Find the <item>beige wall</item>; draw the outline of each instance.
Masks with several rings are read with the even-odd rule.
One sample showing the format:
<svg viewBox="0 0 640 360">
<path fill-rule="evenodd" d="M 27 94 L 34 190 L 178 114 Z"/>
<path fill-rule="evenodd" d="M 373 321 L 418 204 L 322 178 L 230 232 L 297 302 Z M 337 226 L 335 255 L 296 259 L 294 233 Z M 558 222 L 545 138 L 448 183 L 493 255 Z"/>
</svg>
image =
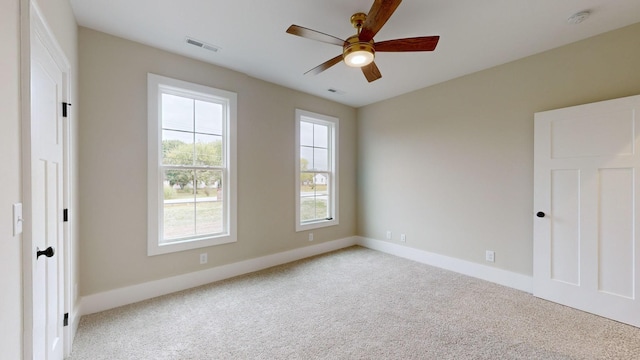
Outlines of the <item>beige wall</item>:
<svg viewBox="0 0 640 360">
<path fill-rule="evenodd" d="M 306 233 L 296 233 L 294 225 L 294 110 L 299 108 L 338 117 L 340 121 L 340 226 L 313 230 L 316 243 L 355 235 L 355 131 L 355 109 L 248 77 L 240 73 L 173 54 L 84 28 L 80 28 L 80 94 L 82 123 L 80 128 L 81 228 L 81 294 L 86 295 L 293 249 L 309 245 Z M 236 92 L 238 101 L 238 243 L 151 257 L 147 256 L 146 207 L 147 106 L 146 79 L 148 72 Z M 199 255 L 208 252 L 209 264 L 199 265 Z"/>
<path fill-rule="evenodd" d="M 0 347 L 2 355 L 10 359 L 21 359 L 22 321 L 21 236 L 12 236 L 12 204 L 21 202 L 20 131 L 19 72 L 19 0 L 13 0 L 0 2 L 0 80 L 0 108 L 2 112 L 0 138 L 0 160 L 3 176 L 0 176 L 0 232 L 0 287 L 2 294 L 0 298 Z"/>
<path fill-rule="evenodd" d="M 0 179 L 0 250 L 0 285 L 1 292 L 0 301 L 0 349 L 2 349 L 2 358 L 11 359 L 21 359 L 23 350 L 22 341 L 23 326 L 22 321 L 22 236 L 13 236 L 12 211 L 12 204 L 22 202 L 21 112 L 21 77 L 20 73 L 22 66 L 20 62 L 20 5 L 27 9 L 28 0 L 9 0 L 0 2 L 0 80 L 0 108 L 2 112 L 0 139 L 0 161 L 3 175 Z M 72 71 L 76 72 L 77 28 L 68 0 L 48 0 L 39 2 L 42 7 L 42 11 L 70 63 Z M 76 187 L 77 181 L 73 180 L 72 188 Z"/>
<path fill-rule="evenodd" d="M 393 241 L 397 243 L 401 232 L 407 234 L 407 246 L 461 259 L 484 264 L 485 250 L 496 250 L 496 267 L 528 275 L 532 274 L 533 181 L 533 117 L 535 112 L 632 95 L 640 94 L 640 23 L 619 30 L 417 91 L 392 99 L 361 108 L 358 112 L 358 234 L 372 238 L 385 239 L 385 230 L 393 230 Z"/>
</svg>

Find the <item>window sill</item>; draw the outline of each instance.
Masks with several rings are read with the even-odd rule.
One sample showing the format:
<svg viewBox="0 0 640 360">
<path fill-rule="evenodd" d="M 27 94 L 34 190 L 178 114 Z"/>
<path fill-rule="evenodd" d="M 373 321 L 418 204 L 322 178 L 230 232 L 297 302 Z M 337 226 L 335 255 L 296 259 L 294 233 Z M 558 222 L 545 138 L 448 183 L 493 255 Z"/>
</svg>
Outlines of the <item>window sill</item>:
<svg viewBox="0 0 640 360">
<path fill-rule="evenodd" d="M 335 219 L 329 220 L 323 220 L 296 225 L 296 232 L 311 230 L 320 228 L 333 226 L 338 225 L 339 225 L 339 223 L 338 219 L 333 218 Z"/>
<path fill-rule="evenodd" d="M 148 256 L 152 256 L 166 254 L 183 251 L 207 247 L 237 242 L 236 237 L 229 236 L 216 236 L 218 237 L 192 239 L 164 244 L 150 244 L 148 247 Z"/>
</svg>

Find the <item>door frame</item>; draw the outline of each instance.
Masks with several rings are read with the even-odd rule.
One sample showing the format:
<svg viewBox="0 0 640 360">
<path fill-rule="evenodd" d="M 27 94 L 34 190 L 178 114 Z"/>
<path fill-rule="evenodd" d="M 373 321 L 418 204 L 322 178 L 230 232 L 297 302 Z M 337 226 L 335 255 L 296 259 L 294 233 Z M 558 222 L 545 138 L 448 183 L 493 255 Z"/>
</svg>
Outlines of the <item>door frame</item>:
<svg viewBox="0 0 640 360">
<path fill-rule="evenodd" d="M 32 35 L 38 36 L 53 58 L 62 73 L 62 93 L 63 101 L 69 102 L 71 91 L 71 68 L 65 54 L 35 0 L 20 0 L 20 56 L 21 72 L 20 76 L 21 118 L 21 145 L 23 221 L 22 251 L 23 287 L 23 359 L 32 359 L 34 346 L 33 331 L 33 288 L 34 284 L 33 271 L 36 259 L 34 255 L 32 232 L 32 219 L 28 216 L 32 211 L 31 162 L 32 145 L 31 138 L 31 57 Z M 58 251 L 63 269 L 62 278 L 64 282 L 63 293 L 59 294 L 64 305 L 65 313 L 72 314 L 73 307 L 74 291 L 72 284 L 72 232 L 68 222 L 64 222 L 63 227 L 62 251 Z M 62 202 L 65 208 L 69 206 L 71 199 L 71 134 L 69 117 L 63 119 L 63 145 L 63 197 Z M 72 326 L 65 326 L 63 332 L 63 357 L 70 355 L 73 336 Z"/>
</svg>

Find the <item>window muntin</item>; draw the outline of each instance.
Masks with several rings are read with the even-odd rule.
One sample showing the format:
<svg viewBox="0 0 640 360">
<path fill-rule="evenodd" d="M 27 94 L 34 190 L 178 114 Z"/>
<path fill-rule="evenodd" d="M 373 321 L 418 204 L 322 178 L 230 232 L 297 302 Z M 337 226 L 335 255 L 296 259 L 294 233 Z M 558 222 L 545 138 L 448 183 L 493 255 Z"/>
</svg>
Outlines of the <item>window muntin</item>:
<svg viewBox="0 0 640 360">
<path fill-rule="evenodd" d="M 338 224 L 337 208 L 337 151 L 338 119 L 301 110 L 296 110 L 296 230 L 299 231 Z"/>
<path fill-rule="evenodd" d="M 236 177 L 234 173 L 235 165 L 235 128 L 236 94 L 204 86 L 149 74 L 149 229 L 148 252 L 152 255 L 231 242 L 235 240 Z"/>
</svg>

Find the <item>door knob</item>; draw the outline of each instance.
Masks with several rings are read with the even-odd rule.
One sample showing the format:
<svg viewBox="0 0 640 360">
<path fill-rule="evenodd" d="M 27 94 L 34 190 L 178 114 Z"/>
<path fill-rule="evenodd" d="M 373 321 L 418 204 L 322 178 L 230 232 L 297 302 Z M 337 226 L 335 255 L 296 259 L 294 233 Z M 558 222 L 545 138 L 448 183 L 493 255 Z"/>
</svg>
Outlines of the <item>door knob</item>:
<svg viewBox="0 0 640 360">
<path fill-rule="evenodd" d="M 537 217 L 541 218 L 545 217 L 545 213 L 540 211 L 541 212 L 537 212 L 536 215 Z"/>
<path fill-rule="evenodd" d="M 37 257 L 38 258 L 42 255 L 44 255 L 49 258 L 53 256 L 55 253 L 55 252 L 54 248 L 51 246 L 44 250 L 39 250 L 41 249 L 37 248 Z"/>
</svg>

